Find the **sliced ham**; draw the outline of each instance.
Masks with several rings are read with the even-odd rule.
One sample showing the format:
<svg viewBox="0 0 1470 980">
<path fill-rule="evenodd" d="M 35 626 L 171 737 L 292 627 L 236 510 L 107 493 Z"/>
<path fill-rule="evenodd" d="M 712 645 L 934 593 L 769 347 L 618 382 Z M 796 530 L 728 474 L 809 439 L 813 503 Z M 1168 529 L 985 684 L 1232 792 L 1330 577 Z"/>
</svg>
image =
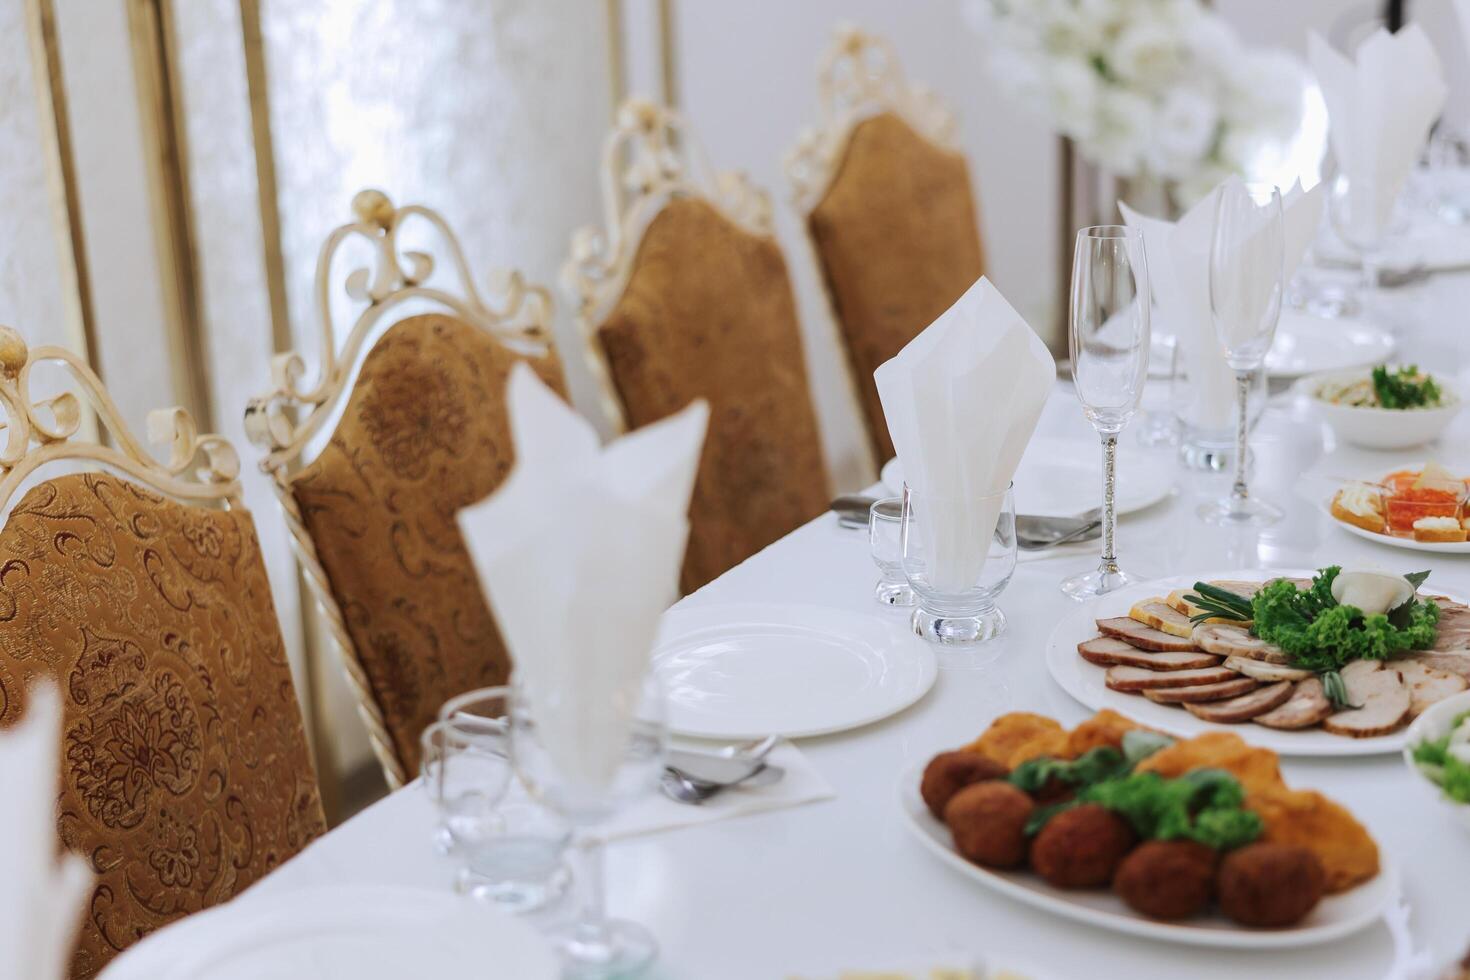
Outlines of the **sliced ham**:
<svg viewBox="0 0 1470 980">
<path fill-rule="evenodd" d="M 1323 729 L 1338 734 L 1361 738 L 1375 737 L 1395 732 L 1409 719 L 1411 698 L 1409 689 L 1396 669 L 1387 669 L 1381 661 L 1357 660 L 1346 665 L 1340 672 L 1346 688 L 1348 703 L 1359 707 L 1338 711 L 1322 721 Z"/>
<path fill-rule="evenodd" d="M 1151 700 L 1160 703 L 1184 703 L 1216 701 L 1237 697 L 1254 690 L 1257 686 L 1257 682 L 1249 678 L 1237 675 L 1234 679 L 1213 683 L 1182 687 L 1176 687 L 1144 690 L 1142 693 Z"/>
<path fill-rule="evenodd" d="M 1184 703 L 1183 707 L 1193 715 L 1207 721 L 1230 724 L 1246 722 L 1278 707 L 1291 697 L 1293 684 L 1283 681 L 1264 686 L 1243 695 L 1222 700 L 1197 703 Z"/>
<path fill-rule="evenodd" d="M 1464 676 L 1429 666 L 1420 661 L 1404 659 L 1393 661 L 1391 667 L 1399 672 L 1410 693 L 1410 717 L 1416 717 L 1433 704 L 1455 694 L 1465 691 L 1470 684 Z"/>
<path fill-rule="evenodd" d="M 1233 680 L 1240 676 L 1235 672 L 1222 667 L 1212 667 L 1171 671 L 1158 671 L 1129 666 L 1113 666 L 1106 671 L 1105 684 L 1112 690 L 1131 692 L 1153 689 L 1199 686 Z"/>
<path fill-rule="evenodd" d="M 1202 650 L 1228 657 L 1237 657 L 1277 664 L 1289 664 L 1289 659 L 1286 653 L 1278 647 L 1253 635 L 1246 629 L 1240 626 L 1217 624 L 1202 624 L 1196 627 L 1192 635 L 1193 642 Z"/>
<path fill-rule="evenodd" d="M 1318 724 L 1333 713 L 1334 709 L 1326 697 L 1319 679 L 1315 676 L 1296 683 L 1292 688 L 1290 695 L 1281 705 L 1252 719 L 1257 724 L 1270 728 L 1284 730 L 1296 730 L 1311 727 Z"/>
<path fill-rule="evenodd" d="M 1270 683 L 1285 681 L 1292 682 L 1304 680 L 1314 675 L 1311 671 L 1244 657 L 1235 656 L 1226 658 L 1223 666 L 1260 681 Z"/>
<path fill-rule="evenodd" d="M 1126 617 L 1116 617 L 1097 621 L 1096 626 L 1103 634 L 1120 639 L 1140 649 L 1161 652 L 1197 652 L 1198 648 L 1189 639 L 1173 636 Z"/>
<path fill-rule="evenodd" d="M 1153 652 L 1142 650 L 1114 637 L 1100 637 L 1078 644 L 1078 652 L 1085 659 L 1100 666 L 1122 665 L 1162 671 L 1188 670 L 1215 666 L 1220 663 L 1220 657 L 1200 652 Z"/>
<path fill-rule="evenodd" d="M 1129 610 L 1129 617 L 1139 622 L 1168 634 L 1187 640 L 1191 637 L 1194 627 L 1188 616 L 1180 612 L 1168 604 L 1165 599 L 1156 597 L 1138 602 Z"/>
</svg>

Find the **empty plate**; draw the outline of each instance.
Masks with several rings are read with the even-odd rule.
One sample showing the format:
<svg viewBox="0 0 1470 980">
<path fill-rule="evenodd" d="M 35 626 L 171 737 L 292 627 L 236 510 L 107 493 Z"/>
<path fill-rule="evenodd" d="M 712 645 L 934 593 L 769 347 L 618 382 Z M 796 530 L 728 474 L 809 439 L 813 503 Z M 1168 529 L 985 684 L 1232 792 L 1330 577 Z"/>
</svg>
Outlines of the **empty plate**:
<svg viewBox="0 0 1470 980">
<path fill-rule="evenodd" d="M 789 737 L 813 736 L 859 727 L 901 711 L 922 697 L 934 683 L 938 667 L 932 650 L 909 630 L 906 617 L 889 618 L 820 606 L 749 604 L 724 604 L 672 609 L 664 616 L 653 664 L 667 691 L 670 731 L 679 735 L 717 739 L 745 739 L 777 734 Z"/>
</svg>

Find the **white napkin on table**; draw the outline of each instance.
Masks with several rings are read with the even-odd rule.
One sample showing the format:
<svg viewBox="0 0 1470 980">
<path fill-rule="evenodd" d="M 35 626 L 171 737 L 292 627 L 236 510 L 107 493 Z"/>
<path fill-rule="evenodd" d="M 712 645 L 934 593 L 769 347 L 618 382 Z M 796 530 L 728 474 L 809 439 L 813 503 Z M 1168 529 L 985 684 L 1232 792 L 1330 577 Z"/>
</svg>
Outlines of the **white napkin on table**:
<svg viewBox="0 0 1470 980">
<path fill-rule="evenodd" d="M 459 512 L 457 520 L 533 711 L 547 752 L 564 776 L 586 790 L 605 789 L 619 769 L 663 610 L 674 600 L 688 531 L 687 511 L 708 416 L 707 404 L 699 401 L 673 416 L 600 447 L 595 430 L 536 378 L 529 366 L 516 365 L 508 386 L 509 413 L 516 457 L 514 468 L 496 494 Z"/>
<path fill-rule="evenodd" d="M 1314 32 L 1308 38 L 1309 58 L 1329 113 L 1329 139 L 1339 167 L 1349 180 L 1355 220 L 1372 221 L 1365 234 L 1385 230 L 1403 185 L 1425 145 L 1430 128 L 1442 110 L 1447 94 L 1443 71 L 1433 46 L 1419 25 L 1412 24 L 1393 34 L 1380 28 L 1357 48 L 1354 59 L 1347 58 Z"/>
<path fill-rule="evenodd" d="M 986 560 L 1001 505 L 979 499 L 1007 489 L 1056 379 L 1055 364 L 1045 345 L 987 278 L 982 277 L 953 305 L 874 374 L 889 431 L 910 487 L 926 497 L 928 511 L 921 524 L 933 582 L 939 589 L 959 591 L 974 585 Z"/>
<path fill-rule="evenodd" d="M 1143 232 L 1154 299 L 1162 318 L 1173 331 L 1190 382 L 1184 403 L 1177 408 L 1189 424 L 1204 430 L 1230 429 L 1234 419 L 1235 375 L 1227 364 L 1212 320 L 1209 295 L 1209 269 L 1216 210 L 1222 183 L 1174 222 L 1141 214 L 1120 201 L 1119 206 L 1127 226 Z M 1322 183 L 1305 192 L 1298 181 L 1282 195 L 1284 251 L 1283 283 L 1291 278 L 1314 237 L 1321 222 L 1324 189 Z"/>
<path fill-rule="evenodd" d="M 73 943 L 92 876 L 83 858 L 69 854 L 57 861 L 56 809 L 61 718 L 57 693 L 49 684 L 32 690 L 24 721 L 0 735 L 0 773 L 4 774 L 4 792 L 0 794 L 0 841 L 6 842 L 0 853 L 0 945 L 10 976 L 49 980 L 60 980 L 68 973 Z"/>
</svg>

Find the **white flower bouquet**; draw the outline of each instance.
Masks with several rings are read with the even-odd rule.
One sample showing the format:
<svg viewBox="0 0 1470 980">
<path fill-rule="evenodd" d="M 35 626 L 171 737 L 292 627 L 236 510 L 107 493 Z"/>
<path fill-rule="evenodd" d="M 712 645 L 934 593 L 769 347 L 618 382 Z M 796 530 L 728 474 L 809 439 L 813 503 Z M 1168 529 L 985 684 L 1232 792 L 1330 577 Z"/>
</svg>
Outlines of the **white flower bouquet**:
<svg viewBox="0 0 1470 980">
<path fill-rule="evenodd" d="M 1299 58 L 1281 50 L 1246 47 L 1225 20 L 1196 0 L 970 0 L 970 18 L 985 45 L 990 72 L 1007 93 L 1046 114 L 1086 159 L 1119 179 L 1153 178 L 1168 184 L 1178 206 L 1187 207 L 1229 175 L 1249 176 L 1275 161 L 1301 125 L 1307 74 Z"/>
</svg>

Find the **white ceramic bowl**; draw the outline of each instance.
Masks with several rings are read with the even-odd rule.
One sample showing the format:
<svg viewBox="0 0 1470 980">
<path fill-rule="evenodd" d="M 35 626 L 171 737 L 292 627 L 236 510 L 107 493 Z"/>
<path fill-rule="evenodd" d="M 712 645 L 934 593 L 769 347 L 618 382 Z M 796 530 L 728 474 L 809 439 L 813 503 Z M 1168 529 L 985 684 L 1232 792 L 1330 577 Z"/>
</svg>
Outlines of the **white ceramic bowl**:
<svg viewBox="0 0 1470 980">
<path fill-rule="evenodd" d="M 1318 393 L 1327 382 L 1346 384 L 1369 377 L 1369 372 L 1357 370 L 1313 375 L 1298 382 L 1298 389 L 1328 422 L 1342 441 L 1366 448 L 1388 450 L 1408 448 L 1436 440 L 1463 407 L 1462 401 L 1448 379 L 1435 375 L 1444 394 L 1445 404 L 1438 408 L 1392 409 L 1337 405 L 1319 398 Z"/>
<path fill-rule="evenodd" d="M 1414 721 L 1407 732 L 1403 756 L 1415 779 L 1438 804 L 1446 809 L 1461 827 L 1470 833 L 1470 804 L 1460 803 L 1446 797 L 1441 788 L 1420 770 L 1413 760 L 1413 749 L 1424 740 L 1439 738 L 1447 734 L 1455 717 L 1470 711 L 1470 690 L 1445 699 L 1431 706 Z"/>
</svg>

